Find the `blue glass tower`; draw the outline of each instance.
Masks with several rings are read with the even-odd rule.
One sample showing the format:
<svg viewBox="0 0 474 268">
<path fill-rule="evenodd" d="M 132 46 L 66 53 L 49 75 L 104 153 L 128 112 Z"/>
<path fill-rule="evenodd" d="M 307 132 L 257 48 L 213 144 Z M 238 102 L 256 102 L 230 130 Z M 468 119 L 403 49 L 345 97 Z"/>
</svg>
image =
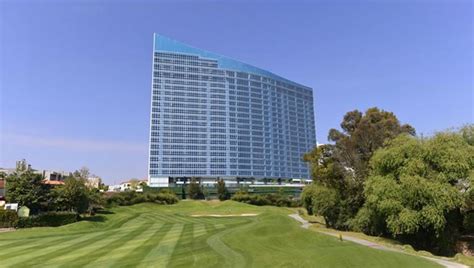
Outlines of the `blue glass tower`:
<svg viewBox="0 0 474 268">
<path fill-rule="evenodd" d="M 195 48 L 160 35 L 154 34 L 152 97 L 149 158 L 149 180 L 151 186 L 165 187 L 175 182 L 175 178 L 191 177 L 232 179 L 245 178 L 257 180 L 270 179 L 309 179 L 309 168 L 301 159 L 303 154 L 313 148 L 316 144 L 312 89 L 253 66 L 210 52 Z"/>
</svg>

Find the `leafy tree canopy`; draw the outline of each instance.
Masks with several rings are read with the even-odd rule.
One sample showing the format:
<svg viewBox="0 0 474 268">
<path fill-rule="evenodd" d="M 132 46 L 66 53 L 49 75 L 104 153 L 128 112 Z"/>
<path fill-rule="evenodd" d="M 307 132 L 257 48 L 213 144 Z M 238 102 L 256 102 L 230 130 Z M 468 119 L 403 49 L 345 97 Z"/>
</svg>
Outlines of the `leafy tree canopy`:
<svg viewBox="0 0 474 268">
<path fill-rule="evenodd" d="M 79 213 L 84 213 L 88 210 L 89 206 L 89 190 L 86 186 L 85 182 L 82 178 L 78 178 L 73 176 L 69 176 L 69 177 L 65 179 L 65 185 L 54 188 L 53 191 L 55 197 L 56 205 L 60 210 L 64 210 L 73 211 Z"/>
<path fill-rule="evenodd" d="M 204 199 L 205 197 L 201 187 L 197 181 L 197 180 L 193 178 L 188 186 L 188 194 L 191 199 Z"/>
<path fill-rule="evenodd" d="M 26 206 L 31 209 L 31 213 L 35 214 L 41 209 L 42 203 L 46 202 L 48 197 L 47 195 L 48 191 L 46 186 L 42 182 L 42 176 L 39 174 L 35 174 L 30 170 L 20 172 L 16 172 L 6 177 L 6 192 L 8 193 L 6 196 L 7 201 L 13 203 L 19 203 L 20 206 Z"/>
<path fill-rule="evenodd" d="M 230 199 L 230 193 L 227 188 L 223 179 L 218 179 L 217 182 L 217 192 L 219 200 L 221 200 L 221 201 Z"/>
<path fill-rule="evenodd" d="M 446 252 L 449 243 L 453 243 L 461 230 L 462 215 L 460 208 L 468 202 L 473 178 L 474 162 L 474 146 L 470 145 L 462 133 L 445 132 L 436 134 L 433 138 L 423 139 L 402 135 L 388 143 L 387 147 L 378 150 L 373 156 L 370 162 L 371 173 L 365 185 L 364 190 L 366 201 L 353 223 L 356 228 L 375 234 L 382 234 L 386 233 L 406 239 L 421 247 L 437 247 L 440 252 Z"/>
<path fill-rule="evenodd" d="M 309 163 L 311 167 L 311 172 L 314 182 L 319 185 L 335 190 L 340 200 L 338 207 L 338 213 L 331 213 L 331 217 L 336 217 L 329 222 L 335 223 L 333 227 L 344 229 L 348 228 L 348 222 L 357 212 L 364 202 L 363 188 L 364 182 L 368 175 L 369 165 L 369 161 L 374 152 L 381 147 L 388 141 L 403 133 L 414 135 L 415 131 L 414 128 L 408 125 L 402 125 L 394 114 L 377 108 L 370 108 L 364 113 L 357 110 L 349 112 L 345 115 L 341 124 L 342 131 L 334 129 L 329 130 L 329 140 L 334 142 L 334 144 L 326 144 L 313 149 L 312 151 L 304 155 L 303 159 Z"/>
</svg>

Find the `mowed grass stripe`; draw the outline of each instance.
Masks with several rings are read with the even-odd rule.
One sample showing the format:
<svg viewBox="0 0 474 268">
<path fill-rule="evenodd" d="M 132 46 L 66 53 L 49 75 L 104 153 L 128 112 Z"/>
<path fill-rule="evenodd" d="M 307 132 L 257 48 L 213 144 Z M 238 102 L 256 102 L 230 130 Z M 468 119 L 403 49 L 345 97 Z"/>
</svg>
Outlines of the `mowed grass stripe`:
<svg viewBox="0 0 474 268">
<path fill-rule="evenodd" d="M 67 268 L 82 267 L 86 265 L 98 267 L 234 267 L 242 266 L 265 267 L 312 267 L 316 266 L 327 267 L 384 267 L 388 268 L 409 267 L 423 268 L 438 267 L 426 260 L 406 255 L 375 250 L 326 237 L 301 228 L 287 216 L 288 210 L 268 207 L 255 207 L 230 201 L 222 202 L 199 202 L 191 201 L 169 206 L 141 204 L 125 208 L 119 207 L 111 209 L 111 213 L 104 213 L 104 221 L 89 220 L 57 228 L 36 228 L 0 234 L 0 256 L 0 268 L 7 266 L 5 262 L 13 261 L 20 254 L 29 258 L 31 254 L 56 247 L 55 251 L 16 263 L 11 267 L 63 267 Z M 214 214 L 236 213 L 253 213 L 259 211 L 258 217 L 190 217 L 194 212 Z M 66 243 L 87 235 L 99 235 L 98 236 L 72 244 Z M 159 223 L 163 224 L 162 229 L 151 227 Z M 111 260 L 102 261 L 108 256 Z"/>
<path fill-rule="evenodd" d="M 102 244 L 105 239 L 110 238 L 114 239 L 119 235 L 118 231 L 125 232 L 133 230 L 138 227 L 135 225 L 142 223 L 143 219 L 140 217 L 134 217 L 136 218 L 131 218 L 126 222 L 122 224 L 133 225 L 129 227 L 125 227 L 118 229 L 109 230 L 95 233 L 99 235 L 92 238 L 69 246 L 65 246 L 58 250 L 50 253 L 49 254 L 45 254 L 28 262 L 20 263 L 23 265 L 28 265 L 26 266 L 32 265 L 36 263 L 43 263 L 52 259 L 57 256 L 61 256 L 68 255 L 68 253 L 74 252 L 81 248 L 88 247 L 99 240 Z"/>
<path fill-rule="evenodd" d="M 102 248 L 106 245 L 113 244 L 116 240 L 120 239 L 128 233 L 123 233 L 121 229 L 117 229 L 116 234 L 88 245 L 85 247 L 75 250 L 69 254 L 61 256 L 51 259 L 51 261 L 46 263 L 49 266 L 53 264 L 60 263 L 58 264 L 65 263 L 70 263 L 74 266 L 74 259 L 78 259 L 78 256 L 82 256 L 86 258 L 96 251 Z M 164 236 L 167 231 L 171 226 L 167 227 L 166 226 L 157 230 L 156 230 L 154 234 L 160 233 Z"/>
<path fill-rule="evenodd" d="M 62 236 L 54 236 L 44 239 L 24 239 L 8 240 L 8 242 L 9 243 L 5 243 L 7 240 L 4 242 L 5 241 L 0 242 L 0 248 L 3 249 L 7 249 L 5 248 L 12 249 L 17 249 L 31 247 L 33 243 L 34 244 L 39 241 L 50 241 L 59 240 L 65 238 Z M 5 251 L 0 251 L 0 258 L 1 260 L 1 256 L 5 254 L 7 252 Z M 8 254 L 9 256 L 11 251 L 9 251 Z"/>
<path fill-rule="evenodd" d="M 102 247 L 106 244 L 112 243 L 115 241 L 120 239 L 134 229 L 130 228 L 124 229 L 117 229 L 108 232 L 103 235 L 76 245 L 59 250 L 50 254 L 45 255 L 35 260 L 43 264 L 47 264 L 50 266 L 56 263 L 63 263 L 67 261 L 71 261 L 79 256 L 87 256 L 91 253 Z M 125 231 L 128 230 L 128 232 Z"/>
<path fill-rule="evenodd" d="M 205 224 L 199 223 L 194 225 L 193 234 L 193 238 L 196 238 L 203 235 L 207 233 L 207 231 L 204 225 Z"/>
<path fill-rule="evenodd" d="M 213 225 L 217 228 L 215 229 L 221 229 L 225 228 L 225 225 L 221 223 L 217 223 Z"/>
<path fill-rule="evenodd" d="M 10 243 L 7 247 L 2 246 L 0 247 L 9 249 L 0 251 L 0 259 L 4 260 L 13 258 L 20 254 L 24 255 L 31 251 L 35 251 L 41 250 L 51 244 L 60 244 L 71 240 L 80 237 L 88 236 L 92 235 L 91 232 L 86 233 L 82 232 L 73 232 L 64 234 L 59 233 L 49 237 L 43 236 L 23 239 L 14 243 Z M 129 222 L 134 222 L 138 220 L 138 217 L 134 216 L 135 217 L 125 217 L 125 219 L 118 221 L 117 225 L 121 226 Z M 109 230 L 103 229 L 99 231 L 94 233 L 94 235 L 103 234 L 111 231 Z M 131 227 L 126 227 L 125 230 Z"/>
<path fill-rule="evenodd" d="M 1 266 L 22 266 L 18 264 L 28 262 L 29 260 L 36 259 L 43 255 L 60 250 L 61 248 L 70 246 L 93 238 L 102 234 L 103 233 L 93 233 L 88 235 L 82 235 L 78 237 L 73 239 L 67 238 L 65 242 L 57 243 L 46 245 L 42 244 L 40 248 L 33 251 L 31 249 L 27 252 L 23 251 L 18 255 L 12 258 L 6 260 L 2 258 Z"/>
<path fill-rule="evenodd" d="M 158 217 L 158 215 L 152 214 L 146 214 L 142 217 L 148 221 L 157 222 L 155 221 L 160 221 Z"/>
<path fill-rule="evenodd" d="M 4 260 L 8 259 L 13 258 L 19 255 L 23 255 L 24 253 L 34 249 L 39 248 L 39 249 L 44 248 L 45 243 L 46 244 L 51 244 L 63 241 L 67 241 L 71 238 L 57 237 L 52 237 L 54 238 L 44 239 L 39 239 L 34 241 L 24 242 L 26 241 L 15 243 L 6 247 L 2 246 L 2 250 L 0 252 L 0 260 Z M 76 236 L 73 237 L 77 237 L 77 234 Z"/>
<path fill-rule="evenodd" d="M 221 239 L 222 236 L 232 231 L 232 229 L 228 229 L 218 233 L 212 236 L 207 239 L 207 244 L 216 252 L 222 256 L 225 260 L 225 267 L 246 267 L 246 260 L 244 256 L 238 252 L 227 246 Z"/>
<path fill-rule="evenodd" d="M 173 216 L 177 222 L 187 223 L 190 224 L 195 223 L 198 221 L 194 221 L 193 218 L 186 216 L 178 214 L 174 214 Z"/>
<path fill-rule="evenodd" d="M 207 233 L 211 234 L 215 233 L 217 229 L 216 228 L 214 225 L 215 224 L 207 224 L 206 223 L 205 228 L 207 232 Z"/>
<path fill-rule="evenodd" d="M 177 214 L 176 213 L 175 218 L 182 222 L 191 223 L 199 223 L 206 222 L 205 218 L 195 217 L 179 214 Z"/>
<path fill-rule="evenodd" d="M 206 241 L 210 235 L 207 231 L 205 224 L 201 223 L 193 224 L 192 232 L 191 230 L 183 232 L 183 233 L 175 249 L 170 262 L 170 267 L 224 267 L 225 261 L 223 257 L 209 247 Z M 195 235 L 199 235 L 196 238 Z"/>
<path fill-rule="evenodd" d="M 108 243 L 103 243 L 102 241 L 98 241 L 98 247 L 95 251 L 91 252 L 84 258 L 83 256 L 79 256 L 71 261 L 69 265 L 65 265 L 64 267 L 70 267 L 71 265 L 78 266 L 82 267 L 92 262 L 106 254 L 107 254 L 115 248 L 131 240 L 135 237 L 147 230 L 143 227 L 148 223 L 143 221 L 140 225 L 137 225 L 135 229 L 131 229 L 127 232 L 122 231 L 122 228 L 118 229 L 119 232 L 123 232 L 123 235 L 113 240 Z"/>
<path fill-rule="evenodd" d="M 194 265 L 195 261 L 194 251 L 192 246 L 193 240 L 194 224 L 185 224 L 181 235 L 171 257 L 170 266 L 183 267 L 190 267 Z"/>
<path fill-rule="evenodd" d="M 132 252 L 138 248 L 148 240 L 150 236 L 152 236 L 161 229 L 163 224 L 160 222 L 154 222 L 156 223 L 151 223 L 149 227 L 143 232 L 139 235 L 135 237 L 118 247 L 114 249 L 107 254 L 95 260 L 84 267 L 97 266 L 108 266 L 113 267 L 117 260 L 121 258 L 121 257 L 129 252 Z"/>
<path fill-rule="evenodd" d="M 172 228 L 165 236 L 158 245 L 149 252 L 141 263 L 138 267 L 166 267 L 168 263 L 176 245 L 178 241 L 184 226 L 182 223 L 176 223 Z"/>
<path fill-rule="evenodd" d="M 162 214 L 158 215 L 159 219 L 166 222 L 171 223 L 181 223 L 181 221 L 177 219 L 174 215 L 168 214 Z"/>
<path fill-rule="evenodd" d="M 170 223 L 164 223 L 162 228 L 150 237 L 148 240 L 135 250 L 124 255 L 118 261 L 122 267 L 127 265 L 131 266 L 135 266 L 142 261 L 145 255 L 149 252 L 155 247 L 156 247 L 166 234 L 170 231 L 174 224 Z"/>
</svg>

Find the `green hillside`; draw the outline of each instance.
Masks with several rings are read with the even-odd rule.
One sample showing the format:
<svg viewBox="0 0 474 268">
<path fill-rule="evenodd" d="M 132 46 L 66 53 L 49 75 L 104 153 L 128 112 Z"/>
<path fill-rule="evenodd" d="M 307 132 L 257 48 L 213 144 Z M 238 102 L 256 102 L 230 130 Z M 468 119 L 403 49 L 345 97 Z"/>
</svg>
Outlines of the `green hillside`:
<svg viewBox="0 0 474 268">
<path fill-rule="evenodd" d="M 28 267 L 32 266 L 47 267 L 139 267 L 385 267 L 439 267 L 438 265 L 418 257 L 372 249 L 300 228 L 299 224 L 288 216 L 290 210 L 273 207 L 257 207 L 229 201 L 223 202 L 183 201 L 178 204 L 166 206 L 151 204 L 143 204 L 112 209 L 110 213 L 98 215 L 90 220 L 55 228 L 37 228 L 21 230 L 9 233 L 0 233 L 0 267 Z M 255 216 L 210 217 L 205 215 L 236 215 L 243 214 L 259 214 Z"/>
</svg>

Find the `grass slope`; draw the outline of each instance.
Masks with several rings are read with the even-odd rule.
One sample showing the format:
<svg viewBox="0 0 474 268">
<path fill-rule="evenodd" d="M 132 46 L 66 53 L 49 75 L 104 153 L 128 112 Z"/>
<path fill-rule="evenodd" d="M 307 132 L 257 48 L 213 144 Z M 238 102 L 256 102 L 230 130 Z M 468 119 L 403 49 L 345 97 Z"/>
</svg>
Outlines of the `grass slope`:
<svg viewBox="0 0 474 268">
<path fill-rule="evenodd" d="M 10 233 L 0 233 L 0 267 L 189 267 L 385 267 L 439 267 L 435 263 L 416 257 L 397 253 L 376 250 L 337 239 L 300 228 L 299 224 L 287 216 L 291 211 L 283 208 L 269 207 L 257 207 L 231 201 L 221 202 L 213 202 L 183 201 L 176 205 L 164 206 L 152 204 L 143 204 L 113 209 L 110 214 L 103 214 L 89 220 L 54 228 L 39 228 L 25 229 Z M 258 213 L 256 217 L 192 217 L 189 215 L 237 214 Z"/>
</svg>

